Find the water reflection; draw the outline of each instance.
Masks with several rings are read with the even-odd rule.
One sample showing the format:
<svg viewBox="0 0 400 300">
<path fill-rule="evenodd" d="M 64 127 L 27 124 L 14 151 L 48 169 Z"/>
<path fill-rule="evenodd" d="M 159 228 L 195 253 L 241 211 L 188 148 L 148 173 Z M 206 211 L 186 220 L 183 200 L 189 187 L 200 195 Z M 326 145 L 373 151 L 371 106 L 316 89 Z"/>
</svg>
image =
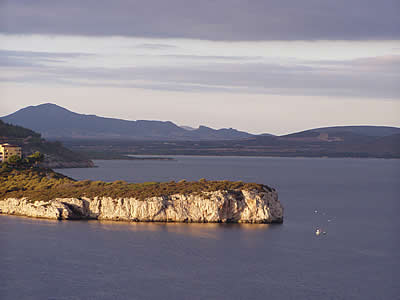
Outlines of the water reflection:
<svg viewBox="0 0 400 300">
<path fill-rule="evenodd" d="M 235 230 L 236 231 L 264 231 L 270 228 L 270 224 L 232 224 L 210 223 L 177 223 L 147 222 L 134 222 L 112 221 L 98 220 L 100 221 L 89 221 L 89 225 L 97 228 L 98 229 L 110 231 L 126 231 L 143 232 L 147 231 L 152 232 L 166 232 L 196 237 L 214 239 L 219 239 L 219 235 L 227 231 Z"/>
<path fill-rule="evenodd" d="M 47 226 L 60 226 L 63 222 L 59 220 L 51 219 L 39 218 L 35 218 L 23 216 L 7 215 L 1 215 L 0 213 L 0 218 L 7 218 L 14 221 L 19 223 L 20 224 L 40 225 Z"/>
<path fill-rule="evenodd" d="M 64 221 L 48 219 L 31 218 L 22 216 L 8 216 L 4 215 L 0 218 L 3 218 L 31 226 L 36 225 L 43 226 L 62 227 L 66 228 L 88 226 L 91 230 L 98 231 L 121 231 L 144 232 L 163 232 L 194 237 L 201 238 L 213 239 L 217 240 L 221 239 L 223 235 L 234 232 L 239 239 L 244 239 L 253 233 L 259 233 L 280 225 L 258 224 L 232 224 L 210 223 L 176 223 L 170 222 L 166 223 L 160 222 L 133 222 L 119 221 L 97 220 L 76 220 Z"/>
</svg>

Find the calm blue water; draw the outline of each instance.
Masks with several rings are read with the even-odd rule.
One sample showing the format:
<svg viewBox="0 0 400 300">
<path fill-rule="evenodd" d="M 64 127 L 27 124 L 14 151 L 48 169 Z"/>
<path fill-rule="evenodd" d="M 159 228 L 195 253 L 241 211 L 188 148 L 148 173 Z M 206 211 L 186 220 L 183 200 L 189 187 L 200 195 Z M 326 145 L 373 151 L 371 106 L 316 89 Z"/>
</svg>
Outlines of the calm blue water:
<svg viewBox="0 0 400 300">
<path fill-rule="evenodd" d="M 284 225 L 167 224 L 70 221 L 61 222 L 5 216 L 0 216 L 0 299 L 400 299 L 400 241 L 399 236 L 400 160 L 360 159 L 329 159 L 226 157 L 178 157 L 173 161 L 95 161 L 99 168 L 89 169 L 66 169 L 58 171 L 77 179 L 116 180 L 122 179 L 134 182 L 180 180 L 197 180 L 201 178 L 239 180 L 263 183 L 276 187 L 285 209 Z M 327 235 L 317 237 L 314 233 L 318 226 L 327 231 Z"/>
</svg>

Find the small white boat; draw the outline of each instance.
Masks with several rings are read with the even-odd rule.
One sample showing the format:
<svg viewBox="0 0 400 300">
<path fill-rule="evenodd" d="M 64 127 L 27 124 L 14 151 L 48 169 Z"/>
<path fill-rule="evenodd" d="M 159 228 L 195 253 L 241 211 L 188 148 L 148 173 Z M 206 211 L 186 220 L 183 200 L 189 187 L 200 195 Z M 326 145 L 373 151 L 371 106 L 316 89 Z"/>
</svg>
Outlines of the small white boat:
<svg viewBox="0 0 400 300">
<path fill-rule="evenodd" d="M 321 234 L 323 232 L 319 229 L 317 229 L 315 233 L 317 236 Z"/>
</svg>

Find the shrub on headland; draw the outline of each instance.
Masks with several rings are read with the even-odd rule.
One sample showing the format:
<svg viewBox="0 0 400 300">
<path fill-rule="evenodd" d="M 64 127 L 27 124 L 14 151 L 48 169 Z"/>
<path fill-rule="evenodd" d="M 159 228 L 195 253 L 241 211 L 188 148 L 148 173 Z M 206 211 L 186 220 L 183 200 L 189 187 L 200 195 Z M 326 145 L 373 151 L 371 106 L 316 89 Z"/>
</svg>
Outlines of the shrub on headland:
<svg viewBox="0 0 400 300">
<path fill-rule="evenodd" d="M 0 174 L 6 172 L 8 172 L 12 170 L 19 170 L 19 171 L 28 169 L 35 168 L 37 167 L 39 163 L 44 161 L 44 156 L 41 152 L 36 152 L 31 155 L 27 156 L 26 158 L 22 158 L 18 155 L 14 155 L 9 158 L 7 162 L 5 162 L 1 163 Z"/>
<path fill-rule="evenodd" d="M 102 197 L 123 198 L 136 198 L 142 200 L 150 197 L 161 196 L 168 196 L 176 194 L 198 194 L 204 192 L 210 192 L 220 190 L 253 190 L 262 191 L 265 189 L 272 190 L 268 187 L 262 184 L 225 181 L 210 181 L 202 180 L 195 182 L 181 181 L 177 182 L 173 181 L 167 182 L 130 183 L 120 180 L 110 183 L 99 181 L 93 181 L 87 180 L 81 181 L 77 181 L 48 169 L 33 168 L 21 170 L 11 169 L 4 171 L 0 174 L 0 199 L 25 197 L 33 201 L 37 201 L 42 200 L 46 201 L 57 198 Z"/>
</svg>

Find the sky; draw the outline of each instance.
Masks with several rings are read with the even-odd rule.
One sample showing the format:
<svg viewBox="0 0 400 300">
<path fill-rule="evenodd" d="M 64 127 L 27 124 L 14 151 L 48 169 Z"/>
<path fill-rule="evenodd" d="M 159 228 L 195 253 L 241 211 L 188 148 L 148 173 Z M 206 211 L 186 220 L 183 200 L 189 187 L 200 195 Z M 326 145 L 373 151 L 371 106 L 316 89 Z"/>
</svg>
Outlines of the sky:
<svg viewBox="0 0 400 300">
<path fill-rule="evenodd" d="M 196 127 L 204 125 L 216 128 L 234 128 L 254 133 L 283 134 L 318 127 L 341 125 L 375 125 L 400 126 L 400 1 L 338 0 L 332 1 L 310 0 L 255 0 L 251 1 L 235 0 L 149 0 L 145 1 L 127 0 L 68 0 L 0 0 L 0 115 L 6 115 L 26 106 L 52 102 L 76 112 L 132 120 L 169 120 L 181 125 Z"/>
</svg>

